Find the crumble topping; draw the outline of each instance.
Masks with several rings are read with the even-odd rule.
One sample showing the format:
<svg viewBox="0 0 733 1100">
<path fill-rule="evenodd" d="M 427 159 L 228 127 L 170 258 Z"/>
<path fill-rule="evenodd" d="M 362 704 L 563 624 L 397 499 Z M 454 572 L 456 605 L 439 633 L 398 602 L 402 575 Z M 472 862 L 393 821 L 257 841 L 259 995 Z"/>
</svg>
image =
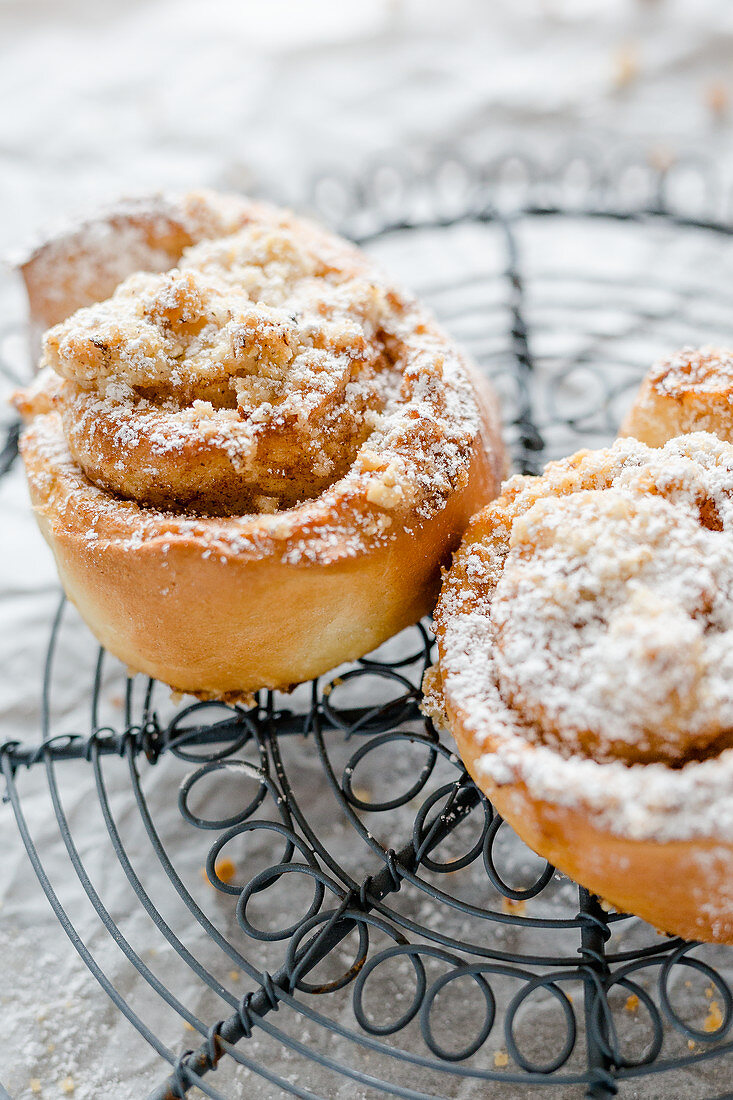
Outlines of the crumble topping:
<svg viewBox="0 0 733 1100">
<path fill-rule="evenodd" d="M 627 438 L 605 451 L 583 453 L 549 465 L 541 478 L 511 478 L 501 498 L 474 519 L 445 584 L 436 615 L 440 651 L 439 678 L 431 677 L 431 713 L 438 714 L 442 700 L 486 749 L 477 766 L 499 785 L 523 780 L 534 797 L 568 806 L 585 805 L 611 831 L 637 838 L 664 840 L 694 836 L 733 836 L 733 472 L 733 446 L 703 432 L 671 440 L 659 451 Z"/>
<path fill-rule="evenodd" d="M 401 380 L 379 334 L 386 325 L 394 331 L 407 307 L 356 268 L 335 269 L 293 228 L 252 224 L 222 242 L 208 242 L 188 250 L 179 268 L 163 274 L 138 273 L 125 280 L 110 299 L 79 311 L 45 335 L 43 362 L 67 381 L 59 402 L 72 453 L 92 482 L 144 504 L 228 513 L 253 509 L 261 496 L 287 506 L 318 494 L 350 466 L 390 397 L 393 402 Z"/>
<path fill-rule="evenodd" d="M 701 348 L 685 347 L 655 364 L 648 374 L 649 381 L 658 394 L 675 397 L 688 393 L 712 394 L 719 393 L 729 394 L 733 383 L 733 351 L 706 346 Z"/>
<path fill-rule="evenodd" d="M 200 221 L 195 244 L 183 251 L 176 268 L 162 273 L 134 273 L 108 299 L 80 310 L 46 333 L 40 392 L 20 394 L 15 402 L 27 417 L 37 416 L 24 444 L 41 458 L 46 452 L 63 472 L 63 491 L 87 517 L 90 545 L 111 537 L 133 546 L 165 529 L 185 537 L 193 528 L 213 554 L 258 553 L 275 539 L 286 561 L 327 560 L 353 555 L 431 517 L 466 480 L 480 425 L 478 404 L 464 360 L 416 301 L 391 286 L 364 256 L 348 244 L 287 213 L 238 200 L 208 226 L 200 210 L 217 205 L 215 198 L 190 196 L 183 201 L 189 220 Z"/>
<path fill-rule="evenodd" d="M 697 511 L 681 509 L 659 496 L 640 496 L 629 487 L 578 492 L 565 499 L 542 498 L 513 522 L 508 555 L 492 597 L 490 618 L 499 688 L 507 703 L 537 728 L 537 738 L 566 754 L 580 752 L 597 760 L 668 761 L 674 764 L 717 745 L 722 737 L 733 743 L 733 537 L 701 527 Z"/>
</svg>

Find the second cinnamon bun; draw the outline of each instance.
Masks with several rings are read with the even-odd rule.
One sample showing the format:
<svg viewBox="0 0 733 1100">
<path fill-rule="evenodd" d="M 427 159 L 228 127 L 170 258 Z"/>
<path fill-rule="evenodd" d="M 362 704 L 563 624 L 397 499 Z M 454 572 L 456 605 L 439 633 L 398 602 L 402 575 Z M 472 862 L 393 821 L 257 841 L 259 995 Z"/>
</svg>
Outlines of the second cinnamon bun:
<svg viewBox="0 0 733 1100">
<path fill-rule="evenodd" d="M 444 583 L 436 613 L 439 660 L 426 681 L 427 710 L 450 727 L 468 770 L 516 832 L 540 855 L 621 910 L 641 916 L 661 930 L 693 938 L 733 943 L 733 553 L 733 446 L 705 433 L 676 438 L 657 451 L 631 439 L 550 464 L 539 478 L 511 478 L 498 499 L 473 518 Z"/>
</svg>

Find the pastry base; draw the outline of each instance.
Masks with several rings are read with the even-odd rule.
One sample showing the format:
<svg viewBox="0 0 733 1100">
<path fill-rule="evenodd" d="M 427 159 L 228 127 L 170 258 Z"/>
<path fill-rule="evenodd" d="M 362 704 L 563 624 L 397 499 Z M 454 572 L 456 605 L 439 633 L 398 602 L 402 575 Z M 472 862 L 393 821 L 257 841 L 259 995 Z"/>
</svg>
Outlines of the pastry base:
<svg viewBox="0 0 733 1100">
<path fill-rule="evenodd" d="M 465 727 L 462 715 L 446 704 L 450 726 L 464 764 L 476 783 L 522 840 L 539 855 L 619 911 L 636 914 L 661 932 L 708 942 L 733 944 L 733 846 L 710 838 L 660 842 L 625 838 L 596 827 L 582 810 L 535 799 L 522 781 L 499 786 L 482 771 L 479 758 L 493 747 L 487 742 L 479 745 L 474 735 Z"/>
<path fill-rule="evenodd" d="M 42 531 L 54 554 L 65 591 L 102 645 L 131 669 L 159 679 L 181 693 L 233 701 L 261 688 L 286 689 L 367 653 L 433 609 L 440 584 L 440 575 L 472 514 L 497 493 L 503 454 L 493 407 L 491 419 L 474 443 L 466 482 L 432 518 L 409 529 L 399 527 L 389 539 L 352 556 L 342 554 L 329 564 L 311 560 L 293 563 L 274 553 L 213 552 L 194 534 L 169 538 L 163 533 L 142 539 L 134 547 L 122 538 L 89 539 L 88 505 L 78 479 L 61 460 L 52 460 L 36 425 L 50 417 L 39 417 L 28 427 L 21 443 L 33 505 Z"/>
</svg>

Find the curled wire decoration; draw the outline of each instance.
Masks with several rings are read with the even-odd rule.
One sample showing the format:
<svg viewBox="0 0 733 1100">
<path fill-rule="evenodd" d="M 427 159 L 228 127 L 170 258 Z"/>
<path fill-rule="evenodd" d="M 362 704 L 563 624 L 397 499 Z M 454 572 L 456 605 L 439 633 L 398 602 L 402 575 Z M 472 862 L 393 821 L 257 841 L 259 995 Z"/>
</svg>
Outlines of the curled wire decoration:
<svg viewBox="0 0 733 1100">
<path fill-rule="evenodd" d="M 664 1012 L 674 1027 L 687 1037 L 700 1043 L 713 1043 L 725 1037 L 733 1021 L 733 996 L 729 985 L 714 968 L 698 958 L 689 955 L 689 946 L 685 945 L 680 947 L 665 959 L 661 966 L 659 982 L 660 999 Z M 687 1023 L 672 1005 L 669 989 L 670 978 L 675 970 L 679 971 L 684 968 L 703 976 L 721 999 L 723 1006 L 720 1023 L 704 1028 L 696 1028 Z"/>
<path fill-rule="evenodd" d="M 241 891 L 236 910 L 237 919 L 243 931 L 252 938 L 264 941 L 292 939 L 309 921 L 318 915 L 325 895 L 325 887 L 321 873 L 312 855 L 303 842 L 292 833 L 287 843 L 298 849 L 306 858 L 307 863 L 294 863 L 287 859 L 281 863 L 270 867 L 254 876 Z M 264 930 L 255 926 L 247 917 L 247 905 L 253 895 L 265 890 L 285 875 L 303 874 L 313 879 L 314 883 L 313 899 L 305 912 L 285 928 Z"/>
<path fill-rule="evenodd" d="M 398 879 L 395 890 L 403 879 L 449 907 L 484 920 L 510 925 L 565 928 L 580 927 L 583 919 L 579 916 L 533 917 L 514 912 L 500 911 L 490 906 L 481 907 L 458 899 L 432 882 L 426 881 L 419 873 L 420 867 L 448 874 L 460 869 L 461 860 L 431 867 L 424 862 L 429 850 L 423 842 L 419 847 L 420 860 L 415 860 L 415 868 L 401 864 L 395 867 L 394 853 L 380 843 L 356 812 L 356 807 L 373 812 L 385 812 L 410 803 L 423 791 L 439 758 L 460 774 L 442 808 L 429 823 L 435 840 L 442 821 L 450 821 L 450 832 L 488 802 L 470 780 L 454 752 L 439 740 L 431 722 L 425 718 L 423 734 L 410 729 L 377 734 L 358 748 L 345 765 L 340 783 L 331 764 L 325 738 L 315 722 L 314 733 L 326 772 L 333 788 L 337 792 L 352 825 L 376 855 L 380 857 Z M 400 794 L 389 800 L 366 800 L 353 795 L 353 779 L 356 768 L 364 759 L 388 745 L 399 748 L 418 745 L 426 749 L 426 760 L 413 783 Z M 399 925 L 450 947 L 461 949 L 468 945 L 446 935 L 438 928 L 425 928 L 414 924 L 386 905 L 379 904 L 378 909 Z M 502 958 L 502 952 L 489 945 L 470 941 L 470 949 L 477 954 Z M 552 878 L 552 869 L 545 869 L 541 884 L 529 889 L 527 896 L 537 896 Z M 494 879 L 506 899 L 517 893 L 522 898 L 522 892 L 506 892 L 498 873 L 494 872 Z M 473 860 L 486 851 L 487 838 L 473 848 Z M 495 842 L 498 830 L 486 825 L 486 809 L 482 828 L 491 833 L 490 844 Z M 535 954 L 527 957 L 535 962 L 552 964 L 553 960 Z M 488 866 L 495 867 L 493 856 L 484 857 Z M 558 959 L 556 965 L 565 965 L 568 959 Z M 458 813 L 454 803 L 462 795 Z M 382 772 L 390 773 L 386 766 Z"/>
<path fill-rule="evenodd" d="M 507 883 L 497 870 L 493 850 L 499 830 L 504 823 L 503 819 L 498 813 L 494 813 L 493 818 L 488 824 L 481 848 L 483 860 L 487 875 L 498 891 L 506 897 L 514 901 L 526 901 L 539 895 L 551 880 L 554 874 L 554 868 L 546 861 L 543 869 L 533 884 L 528 887 L 522 888 L 514 887 Z"/>
<path fill-rule="evenodd" d="M 433 983 L 425 996 L 421 1010 L 421 1029 L 427 1046 L 437 1057 L 450 1062 L 464 1061 L 479 1051 L 490 1035 L 496 1018 L 496 999 L 492 988 L 481 971 L 474 967 L 458 967 Z M 437 997 L 454 981 L 459 980 L 467 976 L 471 977 L 484 997 L 484 1015 L 474 1037 L 465 1045 L 458 1049 L 448 1049 L 436 1040 L 431 1023 L 431 1011 Z"/>
<path fill-rule="evenodd" d="M 358 733 L 372 733 L 388 730 L 410 718 L 418 716 L 419 691 L 409 679 L 387 664 L 371 662 L 360 667 L 347 671 L 326 686 L 322 703 L 323 712 L 330 724 L 342 729 L 347 739 Z M 370 677 L 376 679 L 381 685 L 387 683 L 403 689 L 397 698 L 366 708 L 357 715 L 351 711 L 333 706 L 333 693 L 358 678 L 361 682 Z"/>
<path fill-rule="evenodd" d="M 277 790 L 263 768 L 258 768 L 244 760 L 229 760 L 219 759 L 208 762 L 186 777 L 179 790 L 178 802 L 181 815 L 190 824 L 202 829 L 227 829 L 246 821 L 261 805 L 268 794 L 277 801 Z M 189 806 L 189 800 L 192 792 L 200 781 L 217 772 L 222 772 L 228 776 L 239 773 L 257 782 L 257 792 L 252 799 L 234 814 L 224 818 L 212 819 L 204 818 L 194 813 Z"/>
<path fill-rule="evenodd" d="M 433 833 L 439 823 L 450 810 L 460 789 L 471 781 L 465 773 L 459 780 L 444 784 L 433 791 L 423 802 L 415 817 L 413 828 L 413 843 L 416 861 L 424 868 L 435 873 L 454 873 L 469 866 L 483 850 L 489 835 L 494 812 L 487 798 L 481 796 L 479 805 L 483 813 L 483 820 L 479 837 L 463 855 L 444 861 L 433 859 L 428 853 Z M 429 813 L 440 806 L 440 812 L 432 820 L 431 826 L 426 824 Z"/>
<path fill-rule="evenodd" d="M 352 755 L 342 771 L 341 788 L 348 802 L 353 807 L 370 812 L 383 812 L 401 807 L 412 801 L 423 791 L 433 772 L 438 755 L 432 743 L 417 735 L 407 735 L 394 731 L 378 733 L 360 746 Z M 427 749 L 425 762 L 420 769 L 416 779 L 406 790 L 390 799 L 366 799 L 357 795 L 354 791 L 353 784 L 354 775 L 360 763 L 372 753 L 378 751 L 381 747 L 396 742 L 404 742 L 410 744 L 424 744 Z M 353 730 L 353 725 L 346 733 L 347 738 Z"/>
<path fill-rule="evenodd" d="M 577 1032 L 575 1016 L 572 1005 L 567 995 L 561 988 L 559 979 L 563 975 L 557 975 L 552 978 L 541 976 L 530 978 L 524 986 L 515 996 L 506 1009 L 505 1020 L 505 1036 L 508 1051 L 515 1062 L 528 1073 L 549 1075 L 561 1068 L 569 1059 L 575 1047 Z M 515 1034 L 515 1024 L 517 1016 L 528 1000 L 538 990 L 549 993 L 555 1002 L 560 1005 L 564 1019 L 565 1033 L 562 1045 L 555 1056 L 538 1064 L 522 1052 Z"/>
<path fill-rule="evenodd" d="M 351 984 L 361 972 L 368 957 L 370 942 L 369 928 L 376 928 L 401 943 L 406 942 L 402 936 L 379 918 L 352 906 L 353 896 L 349 893 L 344 895 L 338 908 L 308 917 L 296 931 L 288 947 L 285 964 L 289 972 L 291 988 L 305 992 L 320 995 L 342 989 Z M 340 926 L 356 929 L 358 939 L 357 953 L 353 961 L 342 974 L 326 982 L 313 983 L 306 980 L 304 974 L 319 942 L 333 930 Z M 317 933 L 301 952 L 301 946 L 309 934 L 316 929 Z M 339 893 L 333 884 L 329 883 L 334 892 Z"/>
<path fill-rule="evenodd" d="M 122 720 L 108 720 L 108 677 L 120 674 L 100 650 L 91 675 L 88 729 L 65 729 L 55 710 L 56 663 L 68 615 L 62 600 L 52 626 L 43 676 L 39 738 L 29 745 L 10 735 L 0 746 L 0 763 L 9 801 L 35 872 L 73 946 L 115 1004 L 160 1058 L 161 1074 L 149 1100 L 231 1094 L 220 1068 L 249 1074 L 286 1096 L 326 1097 L 345 1087 L 424 1100 L 495 1082 L 560 1090 L 575 1086 L 596 1099 L 613 1096 L 623 1082 L 651 1074 L 670 1074 L 711 1058 L 733 1062 L 731 952 L 658 936 L 635 920 L 611 912 L 526 850 L 467 774 L 450 741 L 420 711 L 422 678 L 435 656 L 430 623 L 418 623 L 401 639 L 288 697 L 262 691 L 251 707 L 207 702 L 168 703 L 166 689 L 150 680 L 123 680 Z M 633 153 L 614 166 L 585 148 L 575 147 L 545 164 L 527 149 L 470 162 L 449 149 L 420 163 L 377 161 L 358 177 L 331 174 L 313 182 L 311 205 L 360 242 L 412 248 L 420 236 L 471 226 L 489 232 L 501 264 L 460 275 L 435 269 L 417 288 L 500 390 L 516 468 L 532 473 L 555 455 L 610 438 L 647 362 L 636 358 L 630 342 L 674 329 L 701 343 L 714 338 L 733 340 L 726 280 L 703 267 L 676 277 L 663 264 L 619 278 L 549 260 L 527 265 L 521 235 L 552 222 L 591 231 L 627 226 L 645 240 L 687 232 L 707 248 L 733 231 L 714 215 L 721 198 L 704 165 L 691 159 L 655 166 Z M 185 1050 L 170 1049 L 139 1011 L 132 981 L 124 998 L 60 900 L 24 812 L 23 773 L 29 768 L 43 771 L 70 875 L 136 980 L 191 1031 Z M 127 884 L 128 896 L 183 969 L 188 979 L 169 988 L 119 925 L 87 866 L 59 777 L 73 767 L 89 773 L 110 852 Z M 171 804 L 178 798 L 178 829 L 173 837 L 159 825 L 147 781 L 153 767 L 173 774 Z M 184 868 L 183 854 L 195 847 L 208 885 L 205 899 Z M 679 203 L 685 187 L 698 190 L 709 212 L 692 216 Z M 18 429 L 11 423 L 0 459 L 0 475 L 12 467 Z M 538 1047 L 533 1024 L 539 1011 L 552 1020 L 552 1043 Z M 284 1062 L 264 1058 L 248 1040 L 261 1032 Z M 172 889 L 172 910 L 158 907 L 155 877 Z M 450 1015 L 470 1001 L 470 1023 L 452 1027 Z M 125 809 L 110 781 L 115 770 L 125 776 Z M 198 930 L 191 939 L 177 930 L 182 914 Z"/>
<path fill-rule="evenodd" d="M 642 985 L 625 976 L 615 974 L 605 984 L 604 995 L 598 996 L 594 1002 L 592 1022 L 594 1034 L 597 1042 L 610 1064 L 619 1068 L 631 1069 L 653 1064 L 661 1052 L 664 1040 L 664 1024 L 661 1012 L 652 997 Z M 652 1037 L 645 1050 L 637 1058 L 624 1055 L 614 1022 L 614 1016 L 607 997 L 615 985 L 626 991 L 629 997 L 637 999 L 637 1003 L 643 1007 L 652 1031 Z"/>
<path fill-rule="evenodd" d="M 186 707 L 176 714 L 167 727 L 165 734 L 166 749 L 182 760 L 193 763 L 214 763 L 232 756 L 251 741 L 257 741 L 257 728 L 244 709 L 214 702 L 197 702 Z M 206 733 L 207 740 L 220 735 L 223 746 L 220 750 L 201 748 L 202 732 Z M 266 753 L 260 749 L 260 760 L 263 767 L 267 764 Z M 190 751 L 186 745 L 199 746 L 199 751 Z M 239 732 L 239 736 L 233 742 L 231 734 Z M 221 717 L 212 721 L 211 712 Z"/>
</svg>

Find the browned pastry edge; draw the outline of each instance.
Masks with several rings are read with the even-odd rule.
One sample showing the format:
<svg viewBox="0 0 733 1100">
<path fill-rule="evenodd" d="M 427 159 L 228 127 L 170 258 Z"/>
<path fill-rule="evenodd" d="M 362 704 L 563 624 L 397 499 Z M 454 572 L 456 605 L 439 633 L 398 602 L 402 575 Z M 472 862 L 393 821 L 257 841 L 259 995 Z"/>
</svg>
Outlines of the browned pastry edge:
<svg viewBox="0 0 733 1100">
<path fill-rule="evenodd" d="M 733 878 L 733 845 L 712 839 L 697 839 L 660 842 L 626 838 L 593 826 L 587 812 L 534 798 L 522 781 L 499 786 L 483 773 L 479 762 L 482 755 L 500 746 L 487 740 L 480 745 L 465 725 L 465 716 L 446 701 L 445 706 L 451 730 L 467 770 L 498 811 L 528 846 L 576 882 L 581 883 L 619 911 L 636 914 L 660 931 L 690 939 L 733 944 L 733 900 L 729 886 Z"/>
<path fill-rule="evenodd" d="M 294 564 L 271 552 L 262 556 L 207 552 L 207 542 L 195 536 L 168 538 L 162 533 L 131 548 L 118 538 L 93 542 L 86 539 L 77 484 L 60 464 L 51 471 L 34 422 L 27 430 L 21 443 L 33 504 L 41 530 L 53 551 L 66 592 L 104 647 L 135 671 L 144 672 L 180 691 L 204 698 L 238 699 L 261 687 L 284 688 L 324 673 L 343 661 L 359 657 L 432 610 L 440 582 L 440 566 L 445 565 L 471 515 L 496 492 L 501 472 L 499 457 L 502 453 L 495 408 L 487 405 L 483 430 L 474 445 L 466 485 L 448 499 L 444 508 L 412 530 L 400 529 L 392 539 L 363 553 L 324 564 L 311 561 Z"/>
</svg>

